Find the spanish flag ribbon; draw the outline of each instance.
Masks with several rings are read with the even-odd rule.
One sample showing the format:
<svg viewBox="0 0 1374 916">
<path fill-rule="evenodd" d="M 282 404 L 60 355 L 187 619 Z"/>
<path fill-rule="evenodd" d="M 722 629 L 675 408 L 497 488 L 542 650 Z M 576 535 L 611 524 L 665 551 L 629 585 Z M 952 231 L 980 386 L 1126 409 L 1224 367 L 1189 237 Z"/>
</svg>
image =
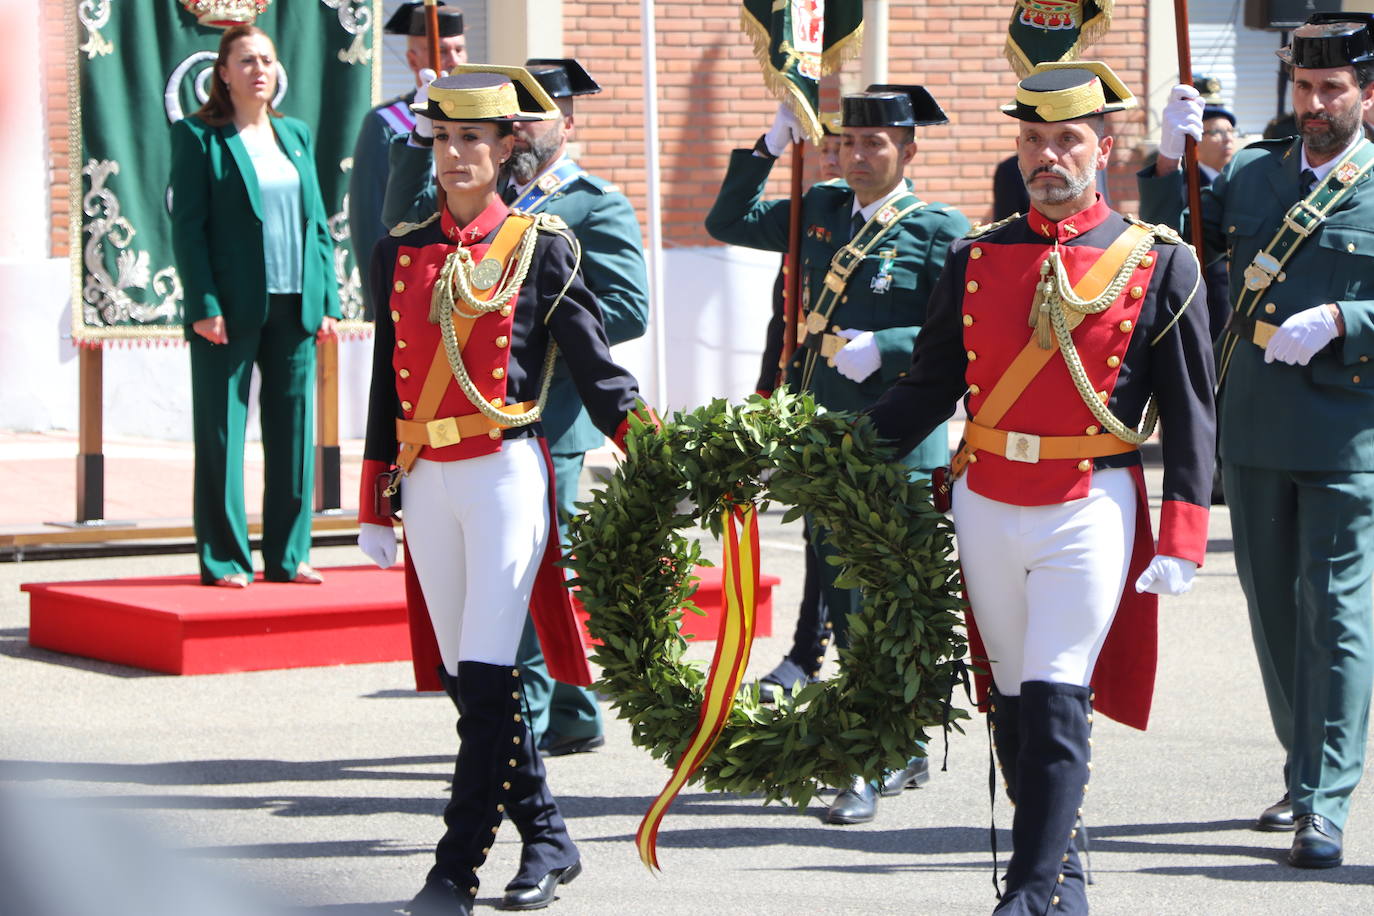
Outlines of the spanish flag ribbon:
<svg viewBox="0 0 1374 916">
<path fill-rule="evenodd" d="M 645 814 L 637 831 L 636 842 L 641 859 L 651 870 L 659 869 L 656 846 L 658 828 L 675 798 L 712 751 L 729 717 L 748 662 L 755 629 L 756 602 L 760 572 L 759 553 L 759 532 L 756 506 L 750 503 L 743 506 L 734 506 L 729 517 L 722 567 L 724 609 L 714 657 L 709 668 L 697 726 L 663 789 Z M 744 528 L 744 538 L 738 537 L 737 522 Z"/>
</svg>

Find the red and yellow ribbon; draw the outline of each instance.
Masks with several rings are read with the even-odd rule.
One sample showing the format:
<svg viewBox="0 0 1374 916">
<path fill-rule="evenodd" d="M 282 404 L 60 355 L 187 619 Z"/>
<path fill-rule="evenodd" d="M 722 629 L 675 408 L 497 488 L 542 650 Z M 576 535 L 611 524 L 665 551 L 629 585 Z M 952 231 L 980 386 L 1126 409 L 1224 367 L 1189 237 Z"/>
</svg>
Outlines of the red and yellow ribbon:
<svg viewBox="0 0 1374 916">
<path fill-rule="evenodd" d="M 674 799 L 710 754 L 727 722 L 748 663 L 754 634 L 756 603 L 760 571 L 759 554 L 759 531 L 756 507 L 751 503 L 744 506 L 734 506 L 730 514 L 722 567 L 724 609 L 714 657 L 709 669 L 697 726 L 665 786 L 644 816 L 636 833 L 636 842 L 641 859 L 650 869 L 659 869 L 655 843 L 659 827 Z M 743 540 L 737 534 L 736 521 L 745 528 Z"/>
</svg>

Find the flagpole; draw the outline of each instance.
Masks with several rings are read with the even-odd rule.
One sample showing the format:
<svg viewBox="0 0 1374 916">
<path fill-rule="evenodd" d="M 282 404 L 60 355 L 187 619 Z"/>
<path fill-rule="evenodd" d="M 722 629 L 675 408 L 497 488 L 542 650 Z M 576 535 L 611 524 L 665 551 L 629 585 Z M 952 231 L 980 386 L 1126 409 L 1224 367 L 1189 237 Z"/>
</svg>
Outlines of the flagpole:
<svg viewBox="0 0 1374 916">
<path fill-rule="evenodd" d="M 430 69 L 434 70 L 437 76 L 442 76 L 439 40 L 438 0 L 424 0 L 428 60 Z"/>
<path fill-rule="evenodd" d="M 650 305 L 654 367 L 653 372 L 653 386 L 656 404 L 661 411 L 666 411 L 669 403 L 666 336 L 665 280 L 662 221 L 662 198 L 659 141 L 659 120 L 656 39 L 656 17 L 654 0 L 641 0 L 641 24 L 644 91 L 644 150 L 646 174 L 646 224 L 649 246 L 647 263 L 650 285 Z"/>
<path fill-rule="evenodd" d="M 782 367 L 789 366 L 798 338 L 799 309 L 801 284 L 800 252 L 802 212 L 802 183 L 805 155 L 805 142 L 799 141 L 792 145 L 788 249 L 785 265 L 786 269 L 784 291 L 784 335 L 780 362 Z"/>
<path fill-rule="evenodd" d="M 1188 136 L 1185 141 L 1184 162 L 1188 206 L 1191 216 L 1191 242 L 1199 259 L 1204 259 L 1201 190 L 1197 153 L 1197 141 Z M 1192 70 L 1187 7 L 1186 0 L 1174 0 L 1177 53 L 1180 83 L 1190 83 L 1192 79 Z"/>
</svg>

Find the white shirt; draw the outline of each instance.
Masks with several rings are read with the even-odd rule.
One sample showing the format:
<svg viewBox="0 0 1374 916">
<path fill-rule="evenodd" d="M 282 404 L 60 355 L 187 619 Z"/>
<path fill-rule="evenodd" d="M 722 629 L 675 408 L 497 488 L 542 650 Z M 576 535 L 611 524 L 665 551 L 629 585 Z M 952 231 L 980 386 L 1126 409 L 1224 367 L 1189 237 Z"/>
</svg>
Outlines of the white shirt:
<svg viewBox="0 0 1374 916">
<path fill-rule="evenodd" d="M 866 224 L 882 206 L 894 198 L 907 192 L 907 184 L 903 177 L 886 195 L 864 207 L 860 207 L 857 196 L 853 200 L 851 215 L 857 214 L 861 216 Z"/>
<path fill-rule="evenodd" d="M 1364 135 L 1362 127 L 1356 131 L 1355 136 L 1350 144 L 1338 154 L 1319 167 L 1311 165 L 1308 159 L 1306 149 L 1306 143 L 1302 143 L 1300 163 L 1300 172 L 1305 169 L 1309 169 L 1314 173 L 1316 184 L 1320 184 L 1342 159 L 1362 140 Z"/>
</svg>

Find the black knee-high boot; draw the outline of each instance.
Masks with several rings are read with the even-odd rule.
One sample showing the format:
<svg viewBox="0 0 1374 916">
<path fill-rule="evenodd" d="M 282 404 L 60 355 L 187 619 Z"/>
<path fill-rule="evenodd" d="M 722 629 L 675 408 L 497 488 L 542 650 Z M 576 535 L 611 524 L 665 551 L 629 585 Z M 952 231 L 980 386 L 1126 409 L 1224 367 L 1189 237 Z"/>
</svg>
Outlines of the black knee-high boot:
<svg viewBox="0 0 1374 916">
<path fill-rule="evenodd" d="M 465 661 L 459 663 L 455 693 L 459 714 L 457 729 L 459 741 L 451 797 L 444 811 L 445 833 L 436 846 L 436 862 L 428 874 L 425 886 L 408 907 L 413 916 L 468 916 L 479 888 L 476 872 L 489 853 L 505 811 L 514 771 L 519 767 L 521 754 L 528 748 L 528 729 L 521 716 L 519 671 L 516 667 Z"/>
<path fill-rule="evenodd" d="M 1033 681 L 1023 683 L 1020 699 L 1019 755 L 1016 760 L 1013 796 L 1016 806 L 1013 822 L 1013 852 L 1006 874 L 1006 890 L 996 914 L 1087 914 L 1082 872 L 1071 843 L 1089 776 L 1090 689 L 1074 685 Z"/>
<path fill-rule="evenodd" d="M 549 873 L 557 869 L 566 869 L 561 883 L 567 883 L 575 874 L 573 867 L 579 865 L 580 857 L 547 783 L 545 767 L 532 739 L 532 734 L 527 723 L 523 723 L 525 739 L 519 747 L 516 756 L 518 764 L 508 777 L 507 813 L 519 831 L 522 841 L 520 865 L 516 875 L 507 886 L 507 892 L 536 887 Z"/>
</svg>

